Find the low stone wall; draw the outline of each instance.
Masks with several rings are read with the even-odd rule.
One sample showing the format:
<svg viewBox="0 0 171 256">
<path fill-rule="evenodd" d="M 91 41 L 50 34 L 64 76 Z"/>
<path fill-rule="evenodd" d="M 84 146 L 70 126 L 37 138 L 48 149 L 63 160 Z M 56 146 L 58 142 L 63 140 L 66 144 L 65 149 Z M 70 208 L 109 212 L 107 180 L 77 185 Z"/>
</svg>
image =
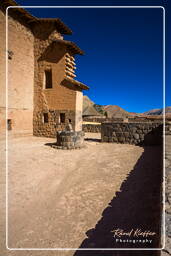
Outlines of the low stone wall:
<svg viewBox="0 0 171 256">
<path fill-rule="evenodd" d="M 142 144 L 153 145 L 158 144 L 162 144 L 162 136 L 163 126 L 161 123 L 151 122 L 152 123 L 147 122 L 145 123 L 102 123 L 101 128 L 101 138 L 102 142 L 106 142 L 123 143 L 139 145 Z"/>
<path fill-rule="evenodd" d="M 101 117 L 83 117 L 83 121 L 88 122 L 97 122 L 101 123 L 106 122 L 112 122 L 110 123 L 116 122 L 118 123 L 123 122 L 132 122 L 136 123 L 135 122 L 139 123 L 140 121 L 140 123 L 145 122 L 157 122 L 157 123 L 161 122 L 161 123 L 163 122 L 163 118 L 162 116 L 156 117 L 152 116 L 154 117 L 149 116 L 147 117 L 131 117 L 125 118 L 127 117 L 119 118 L 115 118 L 103 117 L 105 118 Z M 167 118 L 167 121 L 169 121 L 169 118 Z"/>
<path fill-rule="evenodd" d="M 104 118 L 102 117 L 87 117 L 83 116 L 83 121 L 90 122 L 97 122 L 101 123 L 107 120 L 106 119 L 104 116 Z"/>
<path fill-rule="evenodd" d="M 109 118 L 103 117 L 105 118 L 101 117 L 83 117 L 83 121 L 88 122 L 96 122 L 100 123 L 107 122 L 121 122 L 125 119 L 123 118 Z"/>
<path fill-rule="evenodd" d="M 127 123 L 119 122 L 120 123 L 112 122 L 110 123 L 114 123 L 114 128 L 117 132 L 117 133 L 119 136 L 119 138 L 121 134 L 118 134 L 119 132 L 123 133 L 123 132 L 124 129 L 124 133 L 126 131 L 126 127 L 129 127 L 129 132 L 135 133 L 136 127 L 133 126 L 139 125 L 137 131 L 140 132 L 141 136 L 140 136 L 143 140 L 143 136 L 142 135 L 150 131 L 151 128 L 155 128 L 159 126 L 162 126 L 162 122 L 158 122 L 154 121 L 156 122 L 131 122 Z M 82 127 L 83 131 L 86 132 L 97 133 L 101 133 L 101 124 L 83 124 Z M 165 131 L 166 135 L 171 135 L 171 122 L 166 122 Z M 120 132 L 116 127 L 121 128 Z M 124 138 L 126 136 L 127 138 L 127 134 L 128 133 L 124 134 Z M 106 141 L 108 142 L 118 142 L 116 141 Z M 133 136 L 135 137 L 139 137 L 137 135 Z M 130 127 L 134 127 L 133 130 Z M 141 131 L 142 129 L 143 131 L 142 133 Z M 114 136 L 112 135 L 112 137 L 116 137 Z M 123 128 L 123 130 L 122 131 L 122 126 Z M 109 137 L 108 135 L 107 137 Z M 106 138 L 104 139 L 106 140 Z"/>
<path fill-rule="evenodd" d="M 99 133 L 101 132 L 101 124 L 84 124 L 83 123 L 82 128 L 84 132 Z"/>
<path fill-rule="evenodd" d="M 57 132 L 57 141 L 54 145 L 53 143 L 52 146 L 53 148 L 62 149 L 75 149 L 83 147 L 84 139 L 84 132 L 82 131 L 74 132 L 76 131 L 63 131 L 61 132 Z"/>
</svg>

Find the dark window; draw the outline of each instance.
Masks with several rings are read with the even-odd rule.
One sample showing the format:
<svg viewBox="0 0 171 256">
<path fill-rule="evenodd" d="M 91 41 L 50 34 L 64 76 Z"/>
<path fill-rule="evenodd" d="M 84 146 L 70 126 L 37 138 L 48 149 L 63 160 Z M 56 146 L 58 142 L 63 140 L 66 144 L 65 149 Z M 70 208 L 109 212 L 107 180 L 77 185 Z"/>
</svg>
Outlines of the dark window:
<svg viewBox="0 0 171 256">
<path fill-rule="evenodd" d="M 7 121 L 7 128 L 8 130 L 12 130 L 12 121 L 13 120 L 9 119 Z"/>
<path fill-rule="evenodd" d="M 65 113 L 60 113 L 60 121 L 61 123 L 65 123 Z"/>
<path fill-rule="evenodd" d="M 69 121 L 70 124 L 72 122 L 70 118 Z"/>
<path fill-rule="evenodd" d="M 52 88 L 52 70 L 45 70 L 45 88 L 47 89 Z"/>
<path fill-rule="evenodd" d="M 12 51 L 8 50 L 8 59 L 10 59 L 11 60 L 14 53 Z"/>
<path fill-rule="evenodd" d="M 44 113 L 43 116 L 43 121 L 44 123 L 48 123 L 48 113 Z"/>
</svg>

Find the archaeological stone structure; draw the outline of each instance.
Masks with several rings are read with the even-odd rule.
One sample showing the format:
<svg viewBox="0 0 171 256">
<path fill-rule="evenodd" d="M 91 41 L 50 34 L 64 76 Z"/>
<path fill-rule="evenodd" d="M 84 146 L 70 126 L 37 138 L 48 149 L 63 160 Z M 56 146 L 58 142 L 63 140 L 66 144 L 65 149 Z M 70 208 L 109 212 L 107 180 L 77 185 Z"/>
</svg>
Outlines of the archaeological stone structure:
<svg viewBox="0 0 171 256">
<path fill-rule="evenodd" d="M 129 144 L 142 145 L 162 145 L 163 143 L 163 123 L 161 122 L 143 122 L 145 123 L 139 122 L 141 123 L 133 122 L 127 123 L 121 122 L 116 123 L 104 122 L 101 126 L 101 138 L 102 142 L 121 143 Z M 165 126 L 165 135 L 171 135 L 171 123 L 166 121 Z"/>
<path fill-rule="evenodd" d="M 102 141 L 103 142 L 108 142 L 123 143 L 139 145 L 142 144 L 149 144 L 153 145 L 162 144 L 162 139 L 163 125 L 160 123 L 151 122 L 137 123 L 106 123 L 102 123 L 101 131 Z"/>
<path fill-rule="evenodd" d="M 70 41 L 64 40 L 63 35 L 71 35 L 72 31 L 58 18 L 36 18 L 22 8 L 18 6 L 16 2 L 12 0 L 3 0 L 0 4 L 0 31 L 1 35 L 0 48 L 1 55 L 0 62 L 1 97 L 0 102 L 0 129 L 5 131 L 6 123 L 5 113 L 6 109 L 6 103 L 8 104 L 7 129 L 16 132 L 24 131 L 39 136 L 56 137 L 56 131 L 63 130 L 67 124 L 71 124 L 74 131 L 82 131 L 82 103 L 83 99 L 82 91 L 89 87 L 75 79 L 75 56 L 78 54 L 83 55 L 83 51 L 74 43 Z M 6 47 L 6 12 L 8 6 L 7 25 L 8 29 L 7 36 L 7 50 Z M 6 55 L 8 60 L 7 71 L 7 81 L 6 78 Z M 7 92 L 7 102 L 4 97 Z"/>
</svg>

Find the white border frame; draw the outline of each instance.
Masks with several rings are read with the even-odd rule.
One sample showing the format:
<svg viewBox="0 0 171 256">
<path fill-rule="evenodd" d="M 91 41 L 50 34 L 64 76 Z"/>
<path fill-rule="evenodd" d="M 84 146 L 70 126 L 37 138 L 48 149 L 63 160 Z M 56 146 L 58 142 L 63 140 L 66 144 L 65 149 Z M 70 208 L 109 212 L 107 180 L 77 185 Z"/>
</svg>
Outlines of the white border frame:
<svg viewBox="0 0 171 256">
<path fill-rule="evenodd" d="M 163 10 L 163 107 L 164 111 L 163 116 L 163 167 L 163 202 L 162 200 L 163 206 L 163 215 L 161 235 L 163 243 L 163 247 L 161 248 L 12 248 L 8 247 L 8 136 L 7 121 L 6 124 L 6 248 L 11 251 L 63 251 L 67 251 L 71 250 L 76 251 L 78 250 L 83 251 L 96 251 L 103 250 L 107 251 L 114 250 L 112 251 L 119 250 L 134 250 L 138 251 L 145 250 L 143 251 L 150 250 L 163 250 L 165 247 L 165 8 L 162 6 L 9 6 L 6 10 L 6 121 L 8 118 L 8 9 L 21 8 L 75 8 L 122 8 L 120 9 L 127 8 L 138 8 L 136 9 L 142 8 L 146 9 L 147 8 L 154 9 L 158 8 Z"/>
</svg>

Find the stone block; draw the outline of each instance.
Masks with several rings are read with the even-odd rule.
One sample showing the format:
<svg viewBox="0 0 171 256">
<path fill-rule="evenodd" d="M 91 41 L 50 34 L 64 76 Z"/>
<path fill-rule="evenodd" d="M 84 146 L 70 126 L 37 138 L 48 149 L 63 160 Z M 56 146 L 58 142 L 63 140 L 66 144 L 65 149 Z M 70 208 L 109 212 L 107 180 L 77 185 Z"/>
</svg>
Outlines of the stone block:
<svg viewBox="0 0 171 256">
<path fill-rule="evenodd" d="M 112 140 L 113 138 L 113 142 L 118 142 L 118 141 L 117 137 L 113 137 Z"/>
<path fill-rule="evenodd" d="M 119 137 L 118 140 L 118 142 L 123 143 L 125 142 L 125 138 L 123 137 Z"/>
<path fill-rule="evenodd" d="M 116 132 L 116 135 L 119 139 L 119 137 L 123 137 L 123 132 Z"/>
<path fill-rule="evenodd" d="M 129 132 L 124 132 L 124 135 L 127 139 L 129 136 Z"/>
<path fill-rule="evenodd" d="M 108 142 L 113 142 L 113 137 L 109 137 Z"/>
<path fill-rule="evenodd" d="M 116 132 L 112 132 L 112 137 L 116 137 Z"/>
<path fill-rule="evenodd" d="M 144 140 L 144 134 L 139 134 L 139 136 L 140 140 Z"/>
<path fill-rule="evenodd" d="M 102 142 L 108 142 L 109 140 L 110 139 L 106 136 L 103 136 L 102 138 Z"/>
<path fill-rule="evenodd" d="M 134 136 L 134 139 L 138 140 L 140 138 L 138 133 L 134 133 L 133 138 Z"/>
</svg>

